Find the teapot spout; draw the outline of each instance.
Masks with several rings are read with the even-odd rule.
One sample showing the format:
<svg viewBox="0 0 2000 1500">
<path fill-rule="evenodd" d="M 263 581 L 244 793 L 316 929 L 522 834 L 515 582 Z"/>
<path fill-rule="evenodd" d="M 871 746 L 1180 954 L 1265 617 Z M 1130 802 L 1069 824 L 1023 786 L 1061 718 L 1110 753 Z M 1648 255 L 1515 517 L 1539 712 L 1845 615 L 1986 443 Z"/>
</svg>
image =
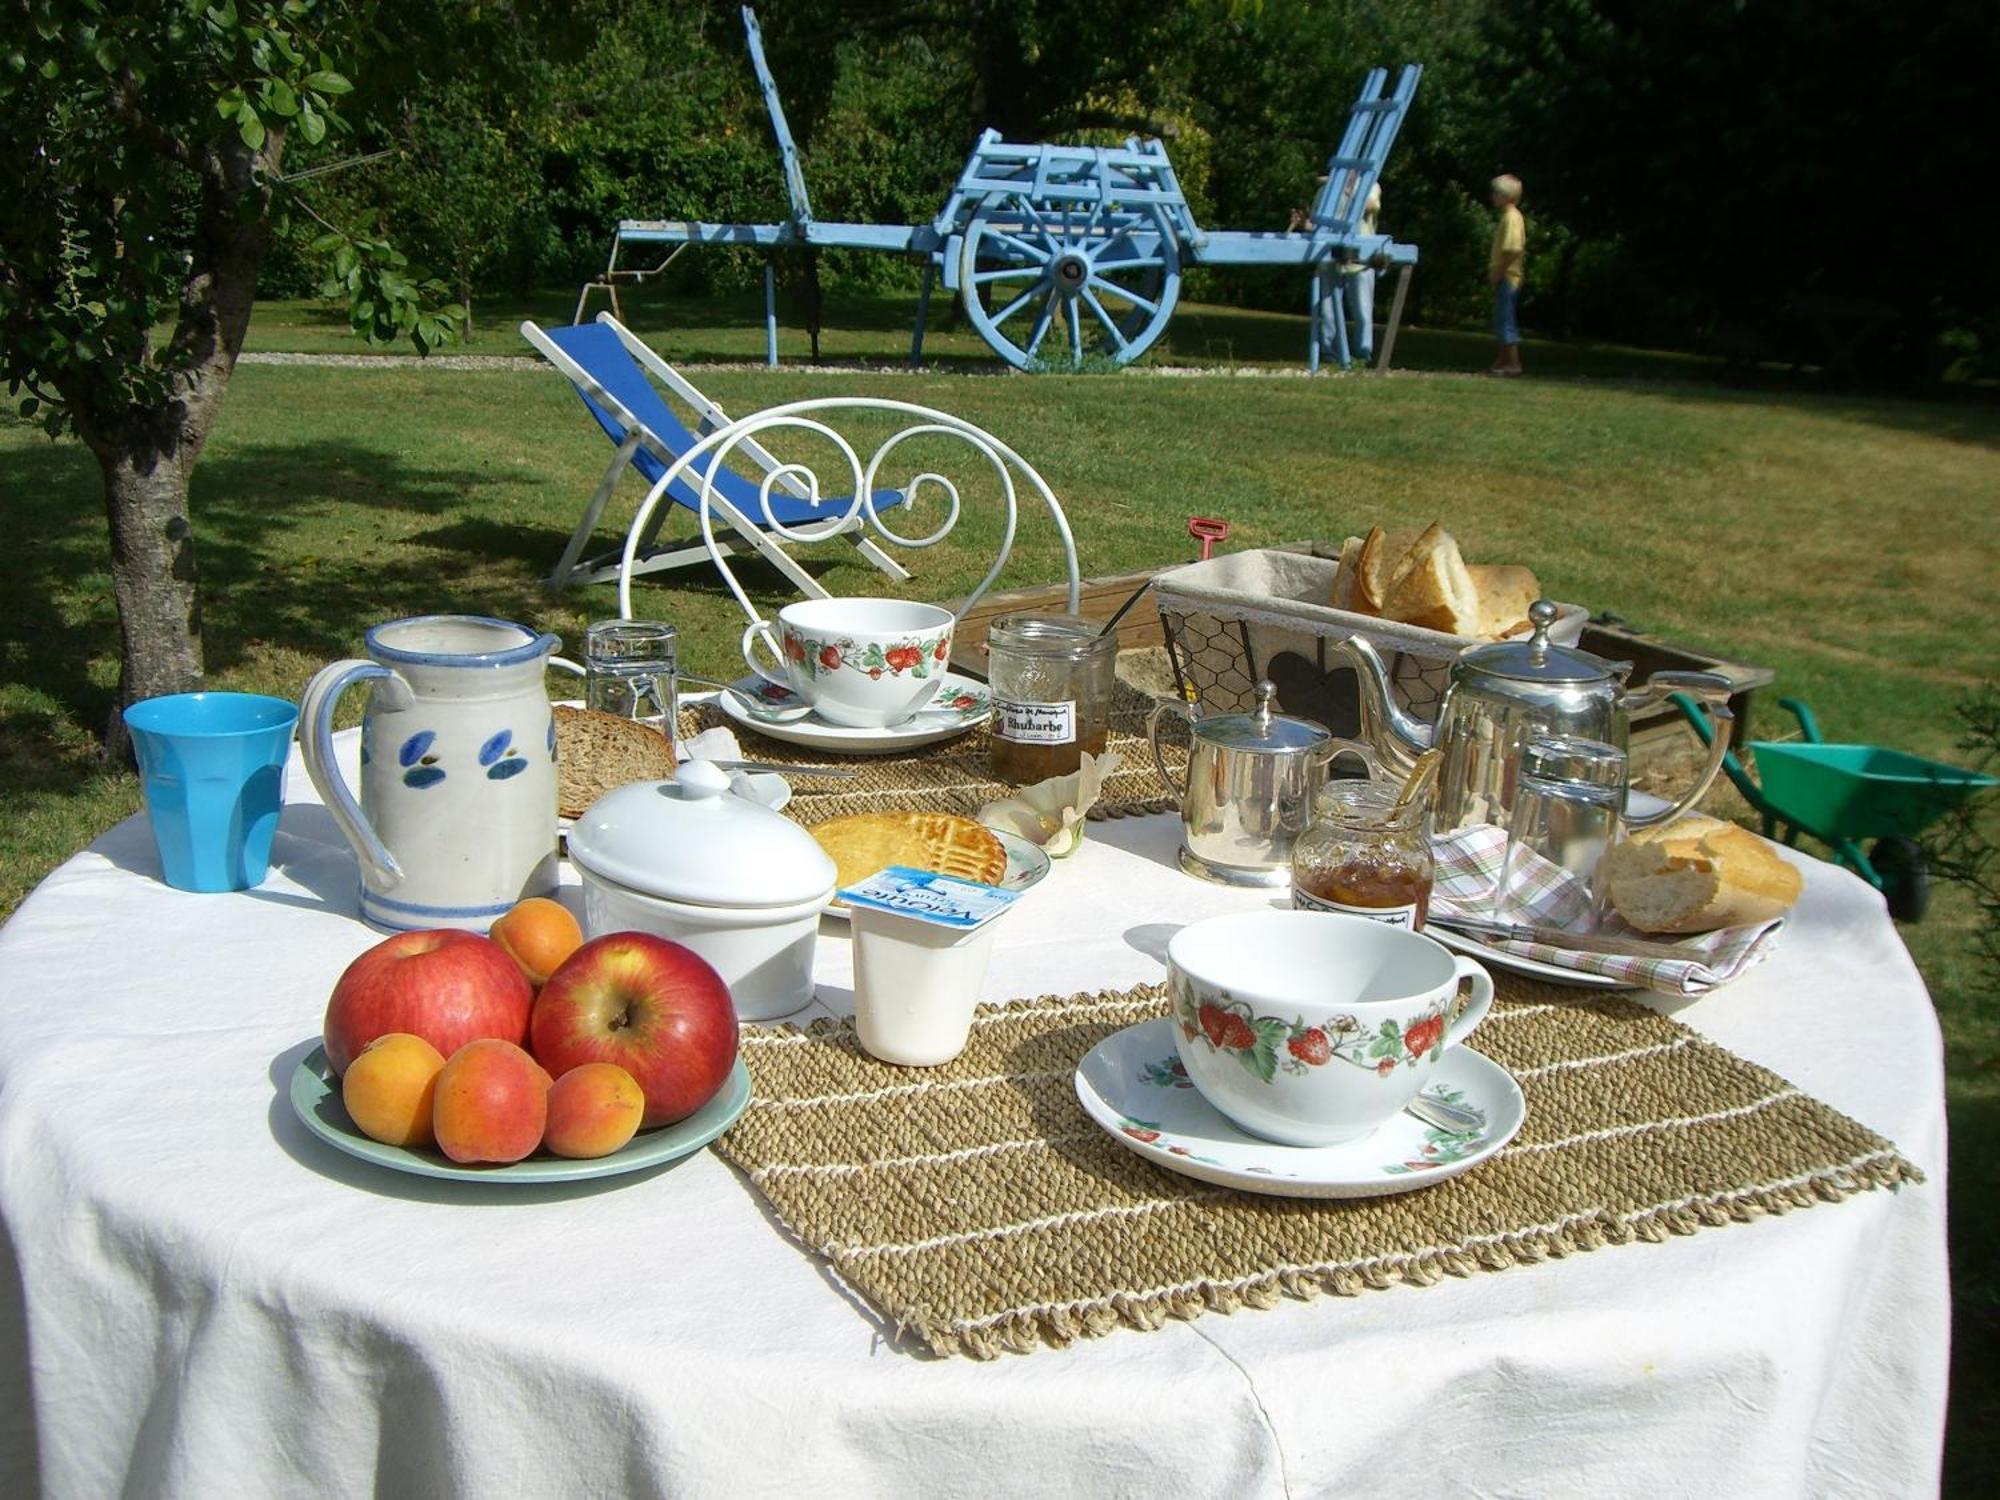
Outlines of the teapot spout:
<svg viewBox="0 0 2000 1500">
<path fill-rule="evenodd" d="M 1358 685 L 1359 739 L 1375 753 L 1388 777 L 1406 777 L 1419 755 L 1431 747 L 1432 728 L 1411 716 L 1396 703 L 1386 665 L 1372 644 L 1356 636 L 1333 643 L 1333 648 L 1355 669 Z"/>
</svg>

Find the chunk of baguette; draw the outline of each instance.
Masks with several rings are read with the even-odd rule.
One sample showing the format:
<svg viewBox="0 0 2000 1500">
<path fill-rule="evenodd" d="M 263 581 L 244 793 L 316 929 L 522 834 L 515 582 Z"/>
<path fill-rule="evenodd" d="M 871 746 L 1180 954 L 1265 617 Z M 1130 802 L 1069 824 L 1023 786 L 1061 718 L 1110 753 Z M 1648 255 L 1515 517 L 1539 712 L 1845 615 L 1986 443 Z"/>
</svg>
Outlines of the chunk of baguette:
<svg viewBox="0 0 2000 1500">
<path fill-rule="evenodd" d="M 1348 611 L 1357 610 L 1356 589 L 1360 554 L 1364 544 L 1363 539 L 1349 536 L 1343 544 L 1332 587 L 1330 601 L 1332 608 Z"/>
<path fill-rule="evenodd" d="M 1797 901 L 1802 883 L 1799 873 L 1766 842 L 1742 827 L 1693 813 L 1659 829 L 1639 829 L 1606 855 L 1607 893 L 1612 906 L 1630 926 L 1646 932 L 1688 934 L 1763 922 L 1785 914 Z"/>
<path fill-rule="evenodd" d="M 1454 539 L 1440 525 L 1432 524 L 1411 549 L 1408 566 L 1390 596 L 1383 615 L 1392 620 L 1455 635 L 1475 634 L 1481 619 L 1479 597 Z"/>
<path fill-rule="evenodd" d="M 1383 614 L 1390 596 L 1407 571 L 1410 561 L 1409 553 L 1415 537 L 1409 533 L 1389 534 L 1377 525 L 1371 528 L 1358 554 L 1352 607 L 1359 612 L 1376 615 Z"/>
<path fill-rule="evenodd" d="M 1528 607 L 1542 596 L 1540 582 L 1532 570 L 1524 566 L 1467 564 L 1467 572 L 1478 598 L 1478 625 L 1472 634 L 1491 639 L 1499 639 L 1528 626 Z"/>
</svg>

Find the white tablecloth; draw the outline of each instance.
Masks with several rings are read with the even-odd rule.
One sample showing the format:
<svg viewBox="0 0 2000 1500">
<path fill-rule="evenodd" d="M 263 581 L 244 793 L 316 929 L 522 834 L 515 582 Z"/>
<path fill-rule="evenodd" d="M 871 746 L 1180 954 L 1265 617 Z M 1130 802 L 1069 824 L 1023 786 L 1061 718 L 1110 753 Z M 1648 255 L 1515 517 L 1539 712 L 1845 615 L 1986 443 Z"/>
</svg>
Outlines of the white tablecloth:
<svg viewBox="0 0 2000 1500">
<path fill-rule="evenodd" d="M 463 1186 L 397 1176 L 332 1153 L 292 1118 L 283 1084 L 315 1038 L 331 982 L 377 936 L 354 920 L 354 865 L 295 765 L 272 878 L 255 893 L 191 896 L 163 886 L 144 819 L 125 822 L 50 877 L 0 932 L 0 1206 L 19 1277 L 0 1276 L 0 1493 L 22 1494 L 37 1455 L 49 1494 L 340 1495 L 1104 1494 L 1885 1495 L 1935 1492 L 1948 1335 L 1941 1044 L 1928 998 L 1876 895 L 1847 873 L 1808 861 L 1805 899 L 1774 957 L 1733 987 L 1678 1008 L 1682 1019 L 1893 1139 L 1932 1180 L 1779 1217 L 1472 1278 L 1176 1323 L 982 1364 L 912 1354 L 776 1225 L 749 1187 L 709 1152 L 652 1176 L 569 1190 Z M 991 999 L 1148 981 L 1174 925 L 1269 899 L 1200 884 L 1172 869 L 1172 819 L 1106 823 L 1012 914 L 986 985 Z M 822 1006 L 849 1008 L 849 949 L 831 927 L 819 953 Z"/>
</svg>

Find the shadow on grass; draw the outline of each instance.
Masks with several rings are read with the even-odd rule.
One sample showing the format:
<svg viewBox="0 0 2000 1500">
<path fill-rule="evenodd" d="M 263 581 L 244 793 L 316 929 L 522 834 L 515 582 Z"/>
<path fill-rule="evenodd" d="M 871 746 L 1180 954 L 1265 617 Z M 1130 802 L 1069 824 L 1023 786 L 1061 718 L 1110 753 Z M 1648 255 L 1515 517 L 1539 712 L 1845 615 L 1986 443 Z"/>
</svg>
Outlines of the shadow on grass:
<svg viewBox="0 0 2000 1500">
<path fill-rule="evenodd" d="M 594 591 L 558 601 L 541 582 L 568 537 L 561 518 L 552 524 L 544 512 L 506 520 L 513 496 L 531 500 L 546 492 L 542 475 L 434 464 L 337 440 L 241 446 L 203 458 L 191 494 L 204 612 L 204 656 L 210 677 L 224 677 L 261 649 L 276 648 L 320 662 L 354 654 L 367 627 L 390 618 L 437 612 L 498 613 L 529 622 L 611 603 Z M 96 732 L 111 713 L 118 637 L 98 467 L 78 444 L 0 445 L 0 490 L 10 497 L 0 525 L 0 640 L 6 641 L 4 680 L 54 703 L 55 712 L 19 707 L 0 719 L 0 761 L 15 788 L 37 780 L 49 791 L 74 784 L 44 751 L 62 731 L 58 714 Z M 684 592 L 721 598 L 727 589 L 712 568 L 693 564 L 667 576 Z M 747 588 L 776 592 L 785 587 L 774 569 L 755 557 L 733 561 Z M 666 542 L 699 539 L 686 514 L 677 511 L 669 520 Z M 800 559 L 809 572 L 822 573 L 844 561 L 832 551 Z"/>
</svg>

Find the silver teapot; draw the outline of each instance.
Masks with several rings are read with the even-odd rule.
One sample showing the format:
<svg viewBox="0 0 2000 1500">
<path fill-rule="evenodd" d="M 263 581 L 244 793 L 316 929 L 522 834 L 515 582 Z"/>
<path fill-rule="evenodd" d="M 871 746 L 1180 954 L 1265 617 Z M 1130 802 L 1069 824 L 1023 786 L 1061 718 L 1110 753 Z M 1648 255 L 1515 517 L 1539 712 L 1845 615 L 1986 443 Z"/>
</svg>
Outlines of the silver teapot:
<svg viewBox="0 0 2000 1500">
<path fill-rule="evenodd" d="M 1249 713 L 1203 716 L 1179 701 L 1162 700 L 1148 719 L 1148 735 L 1161 781 L 1180 803 L 1183 826 L 1179 863 L 1191 874 L 1230 885 L 1276 887 L 1290 884 L 1292 845 L 1310 823 L 1314 796 L 1327 779 L 1329 761 L 1341 751 L 1360 752 L 1362 747 L 1335 738 L 1319 724 L 1272 713 L 1274 684 L 1262 680 L 1255 687 L 1256 707 Z M 1160 718 L 1170 712 L 1188 719 L 1191 739 L 1186 780 L 1177 784 L 1166 766 L 1159 738 Z"/>
<path fill-rule="evenodd" d="M 1695 804 L 1712 783 L 1730 741 L 1729 680 L 1711 672 L 1655 672 L 1640 689 L 1626 689 L 1632 663 L 1609 661 L 1578 649 L 1552 644 L 1547 637 L 1559 610 L 1543 599 L 1530 606 L 1530 636 L 1467 648 L 1453 665 L 1435 727 L 1414 719 L 1396 704 L 1386 666 L 1372 644 L 1356 636 L 1333 645 L 1357 670 L 1361 737 L 1386 777 L 1402 778 L 1422 753 L 1434 747 L 1442 750 L 1435 795 L 1435 829 L 1441 834 L 1473 823 L 1509 824 L 1521 751 L 1532 738 L 1550 735 L 1574 736 L 1626 746 L 1629 716 L 1678 690 L 1702 702 L 1716 725 L 1706 763 L 1693 785 L 1672 805 L 1645 815 L 1626 814 L 1626 826 L 1644 826 L 1672 819 Z"/>
</svg>

